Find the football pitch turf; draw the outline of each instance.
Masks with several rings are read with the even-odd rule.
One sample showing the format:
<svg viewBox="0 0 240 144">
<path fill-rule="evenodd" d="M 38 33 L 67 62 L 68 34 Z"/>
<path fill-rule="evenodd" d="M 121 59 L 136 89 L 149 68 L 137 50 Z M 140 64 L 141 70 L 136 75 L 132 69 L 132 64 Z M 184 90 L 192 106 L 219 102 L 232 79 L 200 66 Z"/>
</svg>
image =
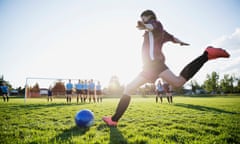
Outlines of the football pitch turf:
<svg viewBox="0 0 240 144">
<path fill-rule="evenodd" d="M 118 127 L 108 127 L 102 122 L 101 117 L 105 115 L 111 115 L 114 111 L 120 98 L 111 98 L 103 99 L 103 103 L 92 103 L 76 104 L 76 99 L 73 99 L 71 104 L 66 104 L 65 99 L 54 99 L 53 102 L 49 102 L 45 99 L 27 99 L 25 104 L 24 99 L 18 98 L 12 99 L 7 103 L 0 101 L 0 144 L 27 143 L 57 143 L 70 143 L 83 144 L 87 143 L 94 144 L 143 144 L 176 143 L 215 143 L 219 144 L 238 143 L 240 142 L 240 96 L 226 96 L 204 97 L 182 97 L 180 96 L 174 97 L 174 104 L 168 104 L 165 97 L 163 104 L 156 103 L 153 95 L 149 98 L 132 97 L 129 107 L 120 121 Z M 77 128 L 74 121 L 75 114 L 82 109 L 89 109 L 93 111 L 95 116 L 95 123 L 89 128 Z"/>
</svg>

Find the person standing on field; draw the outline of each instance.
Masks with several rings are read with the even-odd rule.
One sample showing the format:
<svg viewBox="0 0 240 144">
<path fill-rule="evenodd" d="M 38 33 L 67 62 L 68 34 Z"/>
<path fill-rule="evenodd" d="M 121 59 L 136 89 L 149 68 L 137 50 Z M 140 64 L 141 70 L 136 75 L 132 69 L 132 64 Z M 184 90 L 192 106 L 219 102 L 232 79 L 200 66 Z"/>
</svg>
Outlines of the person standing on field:
<svg viewBox="0 0 240 144">
<path fill-rule="evenodd" d="M 8 87 L 5 82 L 2 83 L 4 84 L 0 87 L 2 92 L 3 97 L 3 101 L 6 102 L 10 101 L 9 100 L 9 94 L 8 96 L 9 91 Z"/>
<path fill-rule="evenodd" d="M 159 81 L 158 79 L 157 87 L 156 85 L 157 90 L 156 88 L 157 93 L 156 98 L 156 103 L 158 103 L 158 99 L 159 97 L 162 104 L 163 99 L 162 101 L 163 97 L 163 86 L 160 79 Z"/>
<path fill-rule="evenodd" d="M 92 78 L 89 82 L 89 87 L 88 85 L 89 89 L 89 104 L 91 101 L 92 98 L 95 104 L 96 101 L 95 94 L 95 84 Z"/>
<path fill-rule="evenodd" d="M 81 100 L 82 103 L 83 101 L 83 95 L 82 97 L 83 91 L 83 86 L 81 80 L 79 79 L 77 84 L 76 85 L 77 101 L 78 104 L 79 102 L 79 97 Z"/>
<path fill-rule="evenodd" d="M 83 84 L 83 90 L 84 94 L 83 92 L 84 101 L 85 103 L 88 96 L 88 83 L 86 79 Z"/>
<path fill-rule="evenodd" d="M 66 85 L 66 97 L 67 103 L 70 102 L 71 103 L 72 96 L 73 84 L 72 85 L 70 78 L 69 81 Z"/>
<path fill-rule="evenodd" d="M 166 94 L 167 98 L 169 104 L 173 103 L 173 87 L 170 85 L 168 85 L 168 93 Z"/>
<path fill-rule="evenodd" d="M 51 103 L 53 98 L 52 97 L 52 89 L 53 88 L 49 87 L 48 92 L 48 102 L 51 101 Z"/>
<path fill-rule="evenodd" d="M 141 73 L 126 86 L 124 90 L 123 95 L 120 99 L 115 112 L 112 116 L 103 116 L 102 119 L 108 126 L 117 126 L 120 119 L 128 108 L 131 98 L 130 93 L 137 88 L 145 83 L 149 82 L 153 82 L 157 79 L 160 78 L 175 87 L 180 87 L 183 85 L 196 74 L 199 70 L 207 61 L 219 58 L 227 58 L 231 56 L 224 50 L 220 48 L 215 48 L 211 46 L 208 46 L 201 55 L 185 66 L 181 72 L 179 76 L 177 76 L 169 69 L 165 63 L 165 57 L 162 51 L 162 47 L 164 43 L 170 41 L 174 43 L 179 44 L 182 46 L 186 46 L 190 44 L 181 41 L 172 35 L 165 31 L 161 23 L 157 19 L 155 13 L 151 10 L 145 10 L 140 16 L 142 20 L 137 22 L 137 29 L 145 31 L 144 35 L 144 39 L 142 49 L 143 69 Z"/>
<path fill-rule="evenodd" d="M 96 92 L 97 102 L 102 102 L 102 93 L 101 84 L 99 80 L 96 86 Z"/>
<path fill-rule="evenodd" d="M 166 82 L 164 82 L 163 85 L 164 93 L 166 96 L 168 103 L 170 103 L 170 95 L 169 97 L 170 91 L 170 85 Z"/>
</svg>

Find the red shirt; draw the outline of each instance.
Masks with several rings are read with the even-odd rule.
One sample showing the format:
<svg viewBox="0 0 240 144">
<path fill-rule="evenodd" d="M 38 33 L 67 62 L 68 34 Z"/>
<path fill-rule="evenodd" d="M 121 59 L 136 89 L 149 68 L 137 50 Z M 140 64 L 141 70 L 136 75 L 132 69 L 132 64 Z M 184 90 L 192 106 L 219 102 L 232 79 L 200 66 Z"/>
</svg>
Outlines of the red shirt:
<svg viewBox="0 0 240 144">
<path fill-rule="evenodd" d="M 163 62 L 165 62 L 165 57 L 163 53 L 162 52 L 162 46 L 165 42 L 169 41 L 173 41 L 173 36 L 164 30 L 162 25 L 159 21 L 155 20 L 152 20 L 148 22 L 148 24 L 152 24 L 153 28 L 153 30 L 151 31 L 145 31 L 144 35 L 144 40 L 142 48 L 142 55 L 143 63 L 145 64 L 151 62 L 155 60 L 159 60 Z"/>
</svg>

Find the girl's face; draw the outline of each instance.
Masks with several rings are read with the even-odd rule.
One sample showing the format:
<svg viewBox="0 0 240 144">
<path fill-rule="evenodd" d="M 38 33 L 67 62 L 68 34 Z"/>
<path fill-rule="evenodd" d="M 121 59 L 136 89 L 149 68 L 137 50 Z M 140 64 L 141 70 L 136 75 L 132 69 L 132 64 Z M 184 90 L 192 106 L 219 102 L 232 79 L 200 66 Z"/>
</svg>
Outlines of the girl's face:
<svg viewBox="0 0 240 144">
<path fill-rule="evenodd" d="M 151 15 L 147 15 L 149 16 L 143 16 L 141 17 L 143 22 L 146 23 L 148 23 L 149 19 L 150 21 Z"/>
</svg>

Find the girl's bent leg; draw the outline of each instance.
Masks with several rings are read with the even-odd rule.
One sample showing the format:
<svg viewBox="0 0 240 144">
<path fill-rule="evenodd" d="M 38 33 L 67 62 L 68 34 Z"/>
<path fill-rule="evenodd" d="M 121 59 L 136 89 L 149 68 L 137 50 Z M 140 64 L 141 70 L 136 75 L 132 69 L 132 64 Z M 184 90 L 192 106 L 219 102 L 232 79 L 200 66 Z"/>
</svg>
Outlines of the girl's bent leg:
<svg viewBox="0 0 240 144">
<path fill-rule="evenodd" d="M 183 68 L 183 69 L 180 74 L 180 76 L 176 76 L 168 69 L 162 72 L 159 76 L 163 78 L 165 80 L 170 84 L 175 87 L 179 87 L 186 83 L 189 79 L 193 77 L 208 60 L 208 52 L 206 51 L 204 51 L 204 53 L 195 59 Z"/>
<path fill-rule="evenodd" d="M 166 70 L 161 73 L 160 73 L 159 77 L 160 77 L 164 80 L 169 84 L 173 86 L 174 87 L 180 87 L 186 83 L 185 77 L 184 79 L 182 76 L 177 76 L 168 69 Z"/>
</svg>

